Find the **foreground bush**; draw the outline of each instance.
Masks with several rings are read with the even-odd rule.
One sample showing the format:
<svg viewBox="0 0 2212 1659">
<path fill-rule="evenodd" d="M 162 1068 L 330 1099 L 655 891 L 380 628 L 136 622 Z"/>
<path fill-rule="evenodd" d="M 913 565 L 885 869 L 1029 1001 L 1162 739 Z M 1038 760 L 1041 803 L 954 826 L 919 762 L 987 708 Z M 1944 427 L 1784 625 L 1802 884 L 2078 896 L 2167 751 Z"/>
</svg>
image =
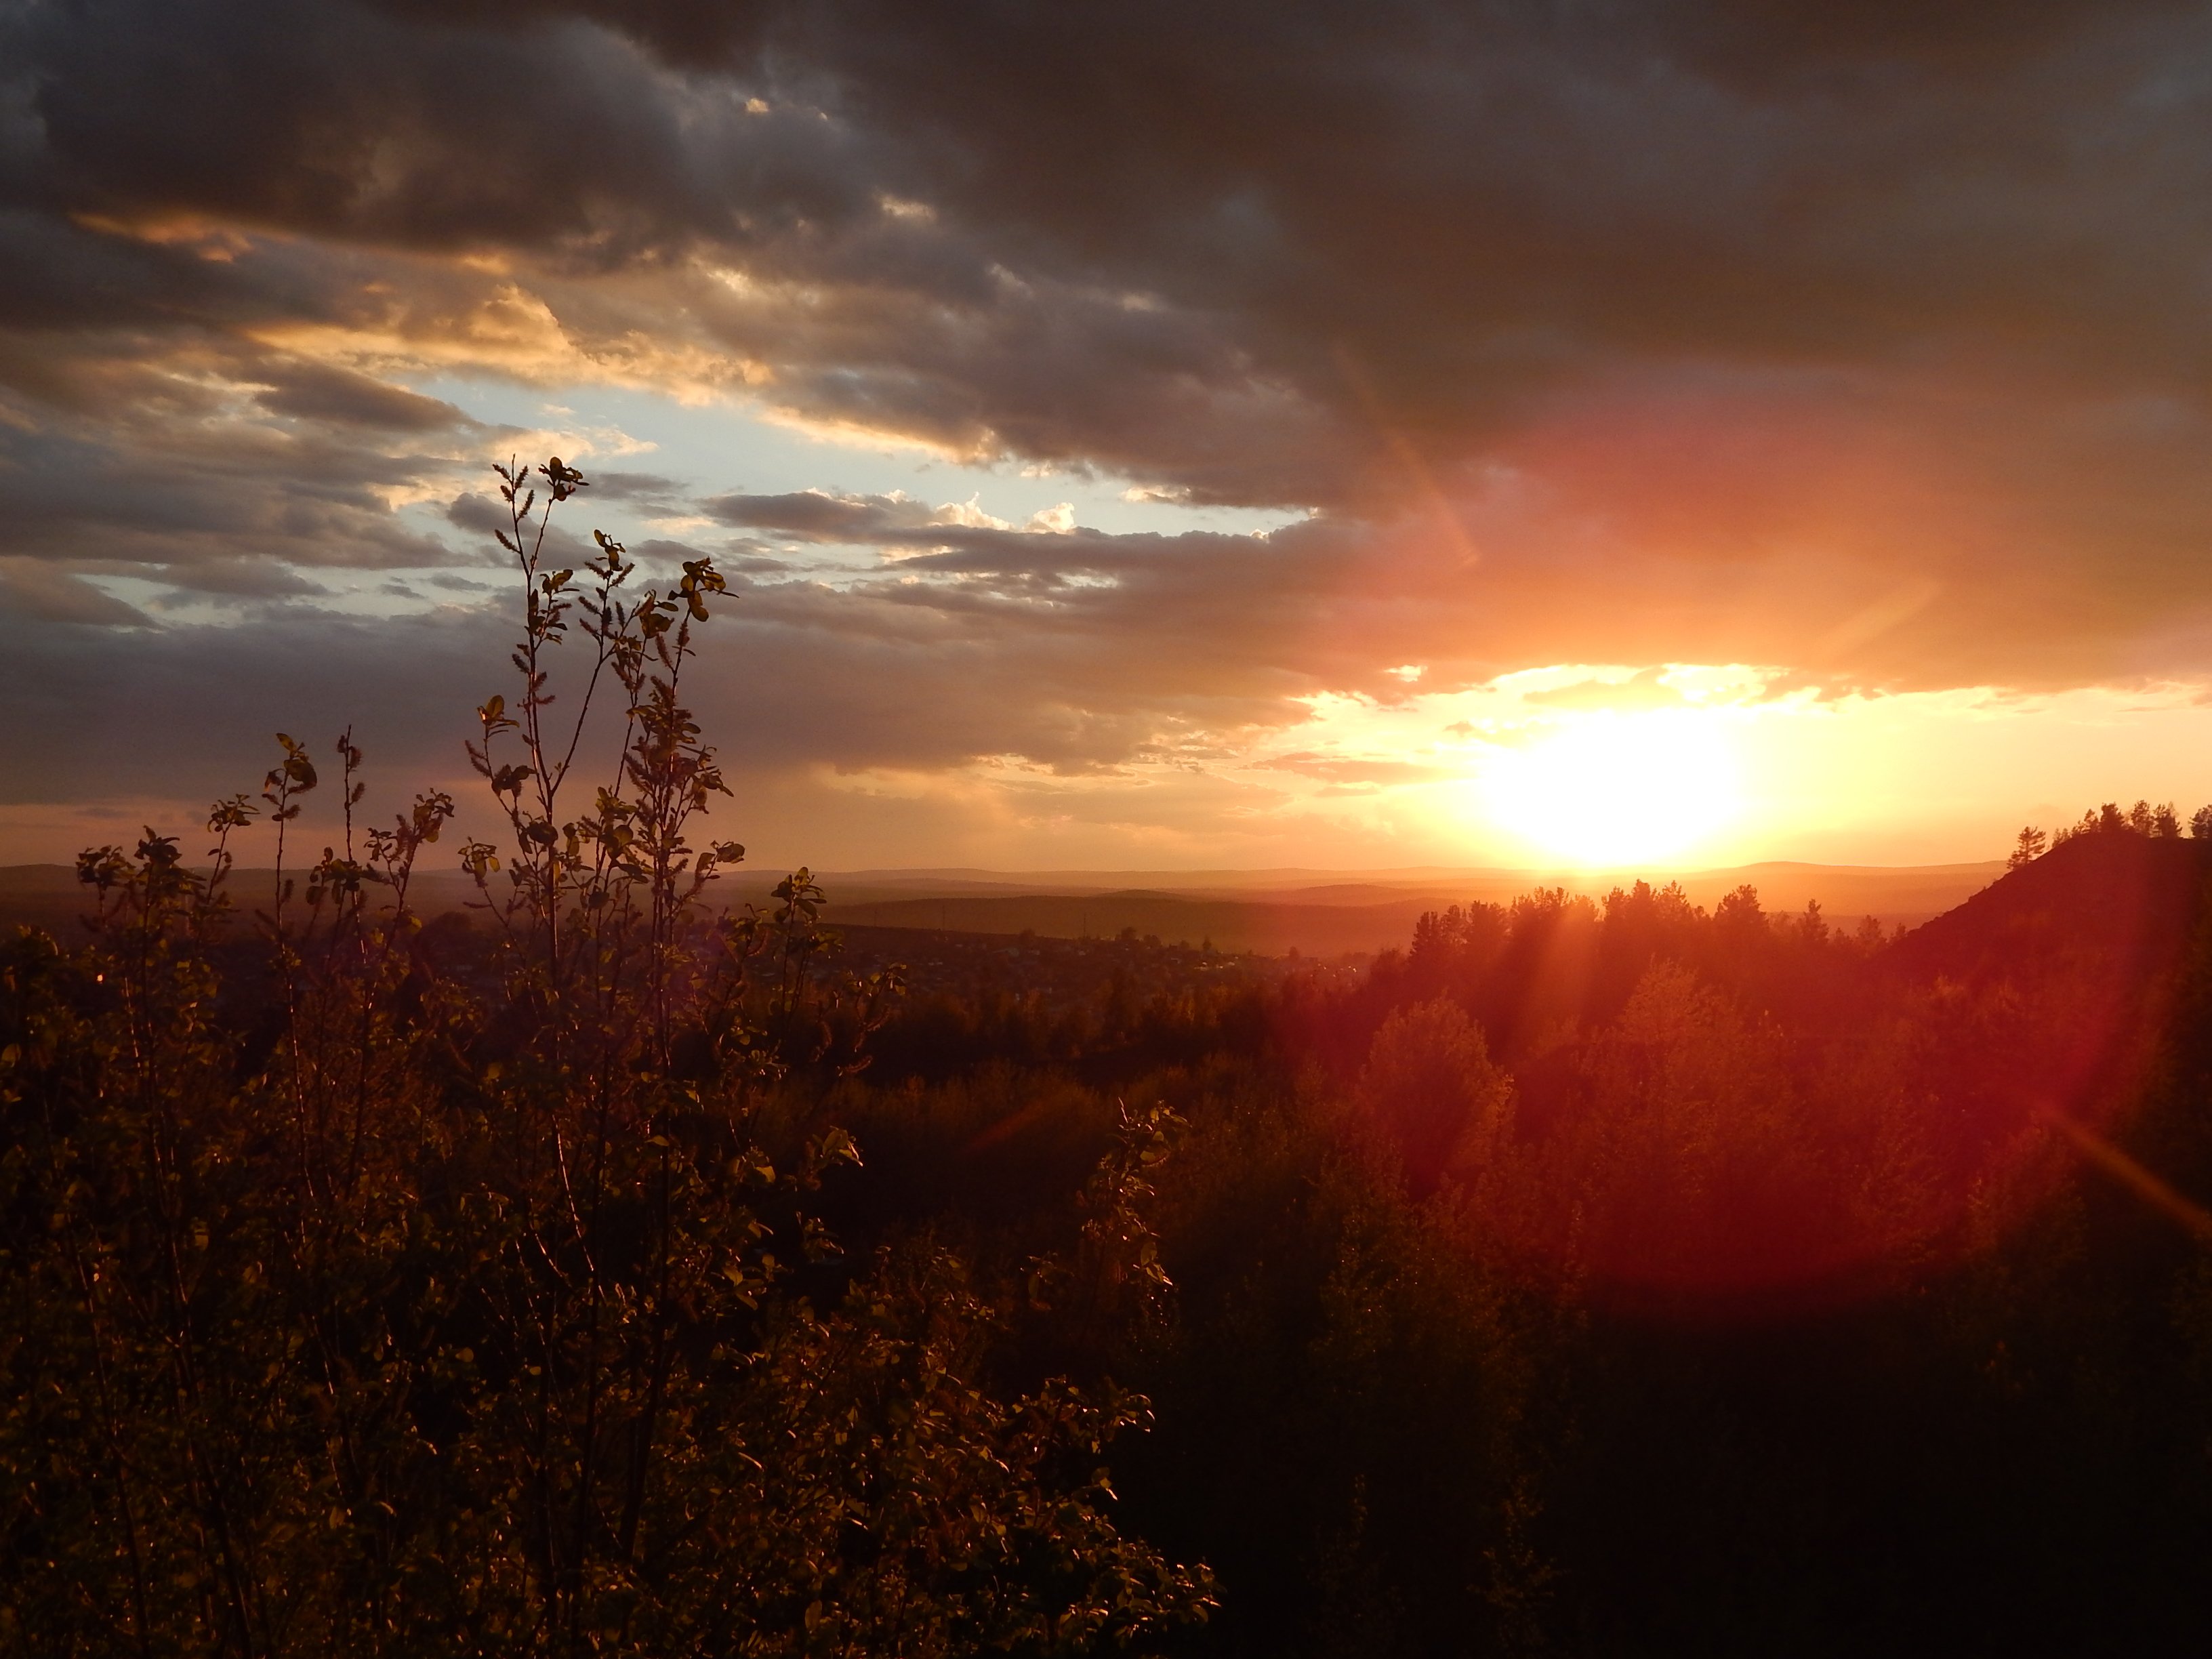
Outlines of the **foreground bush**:
<svg viewBox="0 0 2212 1659">
<path fill-rule="evenodd" d="M 288 738 L 262 795 L 278 836 L 279 884 L 251 927 L 231 909 L 231 839 L 258 810 L 238 797 L 215 809 L 210 867 L 187 869 L 173 837 L 87 854 L 80 870 L 100 905 L 94 945 L 71 953 L 27 931 L 6 948 L 0 994 L 0 1650 L 45 1653 L 1060 1653 L 1144 1649 L 1207 1610 L 1206 1578 L 1115 1531 L 1101 1451 L 1146 1407 L 1109 1386 L 994 1386 L 991 1369 L 1016 1297 L 924 1235 L 850 1265 L 811 1212 L 823 1171 L 859 1155 L 839 1131 L 777 1139 L 775 1101 L 791 1067 L 851 1071 L 896 982 L 836 983 L 817 971 L 818 890 L 799 872 L 770 914 L 709 926 L 699 901 L 734 843 L 690 844 L 721 776 L 681 697 L 682 672 L 721 580 L 700 562 L 668 590 L 628 597 L 635 567 L 604 536 L 585 576 L 544 568 L 551 510 L 585 484 L 560 461 L 501 474 L 526 601 L 516 703 L 488 700 L 473 757 L 510 834 L 462 848 L 499 939 L 456 966 L 408 906 L 413 870 L 455 812 L 443 794 L 356 840 L 359 750 L 338 740 L 345 842 L 288 880 L 282 839 L 319 779 L 307 748 Z M 1101 1168 L 1093 1225 L 1066 1261 L 1036 1263 L 1022 1295 L 1108 1302 L 1157 1271 L 1122 1192 L 1142 1163 L 1126 1147 Z M 595 735 L 591 690 L 623 694 L 617 780 L 568 817 L 562 786 Z M 556 731 L 550 665 L 571 632 L 590 649 L 586 691 Z"/>
</svg>

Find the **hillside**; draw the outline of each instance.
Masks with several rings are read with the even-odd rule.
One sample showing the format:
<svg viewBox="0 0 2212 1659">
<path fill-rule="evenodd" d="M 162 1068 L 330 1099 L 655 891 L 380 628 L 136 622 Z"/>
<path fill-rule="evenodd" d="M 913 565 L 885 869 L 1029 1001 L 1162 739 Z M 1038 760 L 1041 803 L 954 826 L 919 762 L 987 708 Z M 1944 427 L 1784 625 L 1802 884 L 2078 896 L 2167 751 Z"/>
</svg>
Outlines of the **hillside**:
<svg viewBox="0 0 2212 1659">
<path fill-rule="evenodd" d="M 2171 969 L 2212 866 L 2212 842 L 2122 833 L 2076 836 L 1911 931 L 1892 951 L 1897 966 L 1910 973 L 1982 984 L 2002 978 L 2097 973 L 2116 981 L 2135 981 Z"/>
<path fill-rule="evenodd" d="M 2017 1110 L 2057 1109 L 2081 1121 L 2108 1121 L 2124 1111 L 2173 1029 L 2175 1001 L 2189 973 L 2188 951 L 2201 929 L 2212 843 L 2122 832 L 2076 836 L 1895 942 L 1881 964 L 1893 979 L 1927 987 L 1960 1012 L 1949 1055 L 1936 1063 L 1948 1071 L 1948 1091 L 1954 1102 L 1978 1097 L 2001 1121 Z"/>
</svg>

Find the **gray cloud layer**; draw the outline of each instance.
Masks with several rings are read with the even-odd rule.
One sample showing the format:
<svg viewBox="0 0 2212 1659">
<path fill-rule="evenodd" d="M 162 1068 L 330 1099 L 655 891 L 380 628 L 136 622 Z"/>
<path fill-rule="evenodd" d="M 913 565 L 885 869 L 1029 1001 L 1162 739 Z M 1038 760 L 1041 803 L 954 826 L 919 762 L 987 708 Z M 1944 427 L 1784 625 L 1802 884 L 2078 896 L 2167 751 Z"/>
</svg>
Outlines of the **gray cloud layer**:
<svg viewBox="0 0 2212 1659">
<path fill-rule="evenodd" d="M 1334 689 L 1394 696 L 1393 665 L 1426 663 L 1435 685 L 1541 661 L 1747 660 L 1866 684 L 2051 684 L 2202 670 L 2211 635 L 2212 321 L 2212 10 L 2175 3 L 1795 6 L 1781 0 L 1492 4 L 918 6 L 498 0 L 15 0 L 0 13 L 0 585 L 10 612 L 9 709 L 91 698 L 111 741 L 9 745 L 11 794 L 181 776 L 195 745 L 165 742 L 158 766 L 119 735 L 136 721 L 267 723 L 260 701 L 385 697 L 408 744 L 449 741 L 428 690 L 459 692 L 480 617 L 375 625 L 314 608 L 334 573 L 468 567 L 483 546 L 466 502 L 431 529 L 395 503 L 460 501 L 480 457 L 509 438 L 390 380 L 424 363 L 572 379 L 738 386 L 799 416 L 907 434 L 965 453 L 1101 469 L 1201 502 L 1304 508 L 1315 516 L 1271 538 L 1040 535 L 945 523 L 916 503 L 810 495 L 682 501 L 669 480 L 608 476 L 601 497 L 696 510 L 720 527 L 693 539 L 751 571 L 727 693 L 768 712 L 752 759 L 931 766 L 1005 753 L 1075 770 L 1294 716 L 1289 698 Z M 793 549 L 882 549 L 890 562 L 835 585 L 787 574 Z M 163 604 L 233 605 L 225 626 L 179 626 Z M 170 598 L 127 605 L 95 582 L 121 575 Z"/>
</svg>

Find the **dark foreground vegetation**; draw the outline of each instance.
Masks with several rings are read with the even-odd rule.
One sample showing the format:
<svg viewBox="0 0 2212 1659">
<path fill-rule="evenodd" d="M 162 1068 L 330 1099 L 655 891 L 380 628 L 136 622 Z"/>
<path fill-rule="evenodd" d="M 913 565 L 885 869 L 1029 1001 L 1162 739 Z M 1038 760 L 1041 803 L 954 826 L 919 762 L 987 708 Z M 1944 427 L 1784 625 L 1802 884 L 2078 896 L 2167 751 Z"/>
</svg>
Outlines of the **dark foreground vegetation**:
<svg viewBox="0 0 2212 1659">
<path fill-rule="evenodd" d="M 206 868 L 161 836 L 86 855 L 89 947 L 20 932 L 0 959 L 0 1652 L 33 1654 L 2106 1653 L 2201 1646 L 2212 1605 L 2212 937 L 2207 840 L 2151 811 L 2094 817 L 1960 909 L 1901 939 L 1638 886 L 1595 905 L 1555 892 L 1444 913 L 1358 978 L 1146 944 L 921 941 L 902 967 L 875 935 L 836 948 L 804 872 L 765 913 L 712 916 L 702 878 L 740 853 L 697 833 L 720 779 L 681 697 L 682 668 L 720 585 L 708 566 L 630 601 L 623 550 L 605 543 L 584 583 L 544 565 L 524 480 L 514 479 L 513 550 L 531 584 L 516 705 L 485 704 L 479 767 L 511 834 L 459 848 L 485 908 L 423 925 L 406 892 L 453 815 L 440 795 L 312 859 L 290 890 L 231 896 L 227 850 L 255 810 L 286 835 L 316 762 L 289 742 L 260 800 L 218 806 Z M 626 714 L 620 768 L 574 807 L 544 665 L 570 628 Z M 341 740 L 336 787 L 351 824 L 358 753 Z M 582 484 L 556 461 L 540 477 L 557 500 Z"/>
</svg>

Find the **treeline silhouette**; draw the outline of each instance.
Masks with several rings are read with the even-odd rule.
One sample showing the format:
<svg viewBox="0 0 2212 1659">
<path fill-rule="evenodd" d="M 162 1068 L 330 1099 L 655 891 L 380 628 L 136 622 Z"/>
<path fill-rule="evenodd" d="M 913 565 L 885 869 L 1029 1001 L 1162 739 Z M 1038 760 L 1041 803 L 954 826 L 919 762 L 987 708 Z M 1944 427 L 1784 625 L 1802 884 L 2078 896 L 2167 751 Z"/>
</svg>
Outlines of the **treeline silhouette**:
<svg viewBox="0 0 2212 1659">
<path fill-rule="evenodd" d="M 2066 841 L 1954 913 L 1900 939 L 1763 910 L 1747 890 L 1703 912 L 1674 891 L 1638 884 L 1596 904 L 1552 891 L 1435 915 L 1362 979 L 1292 973 L 1224 1006 L 1195 1063 L 1188 1025 L 1146 1056 L 1118 1042 L 1035 1069 L 987 1058 L 939 1079 L 856 1075 L 825 1094 L 823 1109 L 887 1156 L 842 1194 L 841 1230 L 957 1229 L 975 1250 L 1043 1236 L 1114 1121 L 1115 1096 L 1164 1099 L 1182 1121 L 1149 1203 L 1174 1295 L 1154 1327 L 1120 1332 L 1090 1363 L 1145 1389 L 1157 1425 L 1116 1455 L 1125 1520 L 1176 1557 L 1208 1562 L 1221 1604 L 1192 1650 L 1243 1654 L 1505 1651 L 2108 1651 L 2173 1642 L 2212 1613 L 2201 1563 L 2212 1535 L 2212 1220 L 2190 1196 L 2212 1194 L 2212 942 L 2203 897 L 2212 847 L 2140 832 L 2122 823 Z M 1084 1063 L 1110 1056 L 1120 1084 L 1085 1085 Z M 1157 1006 L 1188 1007 L 1164 958 Z"/>
<path fill-rule="evenodd" d="M 722 779 L 682 694 L 683 669 L 722 590 L 709 564 L 642 592 L 625 549 L 602 538 L 581 580 L 546 559 L 545 515 L 586 485 L 559 461 L 502 477 L 525 601 L 514 702 L 488 700 L 473 754 L 507 837 L 460 847 L 482 908 L 423 924 L 406 895 L 455 813 L 441 794 L 357 831 L 359 749 L 285 743 L 260 794 L 218 804 L 203 868 L 162 835 L 85 856 L 90 945 L 22 929 L 0 952 L 0 1651 L 46 1654 L 1361 1654 L 2167 1650 L 2212 1614 L 2212 815 L 2109 807 L 2033 846 L 1984 893 L 1906 936 L 1638 883 L 1595 902 L 1554 890 L 1441 912 L 1364 973 L 1160 945 L 829 932 L 803 870 L 762 910 L 716 915 L 706 878 L 742 854 L 700 827 Z M 301 802 L 336 794 L 339 835 L 264 896 L 231 892 L 230 848 L 254 826 L 296 840 Z M 564 649 L 621 717 L 612 764 L 568 787 L 599 728 L 550 689 Z"/>
</svg>

